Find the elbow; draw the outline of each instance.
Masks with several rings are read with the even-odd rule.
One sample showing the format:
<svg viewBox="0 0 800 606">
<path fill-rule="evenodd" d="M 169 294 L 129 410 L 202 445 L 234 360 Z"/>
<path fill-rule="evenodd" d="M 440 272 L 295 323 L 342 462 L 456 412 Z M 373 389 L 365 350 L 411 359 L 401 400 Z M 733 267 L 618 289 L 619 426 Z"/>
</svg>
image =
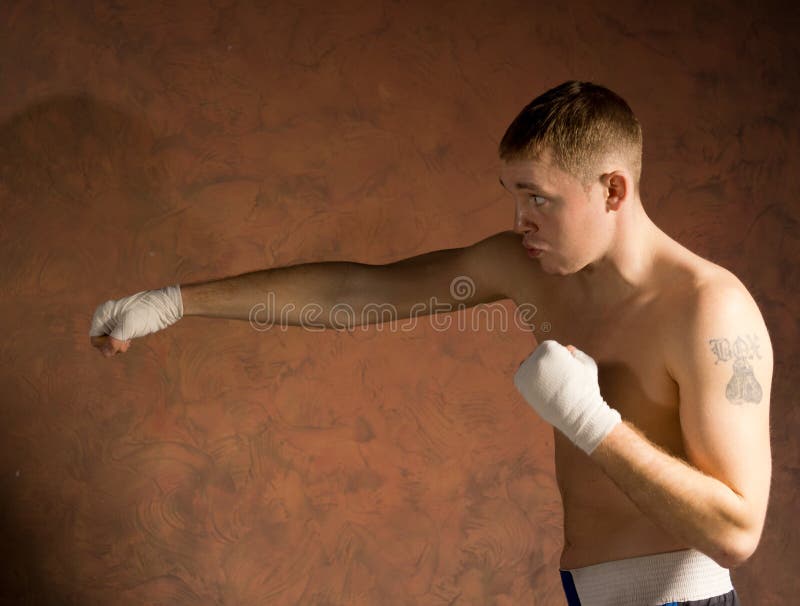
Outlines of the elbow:
<svg viewBox="0 0 800 606">
<path fill-rule="evenodd" d="M 740 529 L 728 536 L 723 543 L 718 546 L 716 554 L 712 554 L 712 558 L 722 567 L 730 569 L 736 568 L 742 565 L 752 556 L 756 549 L 760 540 L 760 533 L 753 531 L 743 531 Z"/>
<path fill-rule="evenodd" d="M 726 529 L 719 533 L 714 542 L 715 554 L 709 554 L 717 563 L 726 568 L 732 569 L 740 566 L 747 562 L 757 549 L 763 529 L 765 520 L 766 507 L 757 510 L 747 506 L 743 498 L 740 502 L 742 506 L 733 513 L 728 512 Z"/>
</svg>

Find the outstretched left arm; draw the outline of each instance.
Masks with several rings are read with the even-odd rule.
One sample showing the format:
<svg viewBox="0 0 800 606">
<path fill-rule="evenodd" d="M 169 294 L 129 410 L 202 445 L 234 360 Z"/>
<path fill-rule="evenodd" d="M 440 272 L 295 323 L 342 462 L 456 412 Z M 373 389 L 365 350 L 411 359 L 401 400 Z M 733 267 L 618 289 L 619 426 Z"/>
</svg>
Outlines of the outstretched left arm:
<svg viewBox="0 0 800 606">
<path fill-rule="evenodd" d="M 663 528 L 726 567 L 733 568 L 747 560 L 757 547 L 765 520 L 771 476 L 771 456 L 769 426 L 769 407 L 773 365 L 773 354 L 770 338 L 758 307 L 744 287 L 730 286 L 702 291 L 674 341 L 667 345 L 668 368 L 679 387 L 679 413 L 687 461 L 674 457 L 658 447 L 627 422 L 618 424 L 590 455 L 640 509 Z"/>
</svg>

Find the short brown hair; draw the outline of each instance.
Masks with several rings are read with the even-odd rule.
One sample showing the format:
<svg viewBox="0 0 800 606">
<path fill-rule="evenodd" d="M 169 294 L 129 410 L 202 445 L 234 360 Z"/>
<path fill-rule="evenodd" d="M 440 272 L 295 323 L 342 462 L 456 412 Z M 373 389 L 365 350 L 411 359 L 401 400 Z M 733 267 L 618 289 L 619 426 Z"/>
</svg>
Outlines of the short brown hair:
<svg viewBox="0 0 800 606">
<path fill-rule="evenodd" d="M 509 126 L 500 143 L 498 152 L 501 159 L 507 161 L 539 159 L 546 149 L 551 151 L 553 164 L 578 179 L 587 188 L 598 176 L 599 165 L 604 157 L 615 156 L 626 162 L 633 174 L 635 190 L 638 195 L 642 160 L 642 128 L 628 104 L 618 95 L 605 87 L 588 82 L 567 81 L 537 97 L 524 108 Z"/>
</svg>

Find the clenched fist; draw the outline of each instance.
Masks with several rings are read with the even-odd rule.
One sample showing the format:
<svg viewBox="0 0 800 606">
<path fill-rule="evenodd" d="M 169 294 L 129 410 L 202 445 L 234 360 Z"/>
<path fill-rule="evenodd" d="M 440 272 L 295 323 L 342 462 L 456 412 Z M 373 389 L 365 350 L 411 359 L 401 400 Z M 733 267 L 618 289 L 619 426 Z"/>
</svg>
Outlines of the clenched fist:
<svg viewBox="0 0 800 606">
<path fill-rule="evenodd" d="M 121 299 L 108 301 L 98 306 L 93 316 L 89 333 L 91 343 L 108 357 L 120 352 L 127 351 L 131 340 L 167 328 L 183 317 L 183 304 L 179 284 L 156 290 L 143 291 Z"/>
<path fill-rule="evenodd" d="M 621 415 L 607 404 L 600 394 L 597 365 L 590 356 L 575 348 L 569 349 L 553 340 L 544 340 L 519 367 L 514 377 L 514 383 L 521 394 L 540 416 L 558 429 L 587 454 L 591 454 L 596 447 L 621 420 Z"/>
</svg>

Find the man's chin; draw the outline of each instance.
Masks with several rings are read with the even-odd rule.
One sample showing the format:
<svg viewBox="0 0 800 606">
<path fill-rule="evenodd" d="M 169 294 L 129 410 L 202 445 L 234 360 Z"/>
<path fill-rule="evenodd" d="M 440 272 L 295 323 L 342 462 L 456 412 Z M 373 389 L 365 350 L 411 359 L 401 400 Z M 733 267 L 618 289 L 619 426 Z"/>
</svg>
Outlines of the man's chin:
<svg viewBox="0 0 800 606">
<path fill-rule="evenodd" d="M 550 275 L 561 276 L 569 276 L 581 270 L 571 270 L 559 264 L 551 262 L 547 262 L 551 259 L 545 260 L 542 258 L 538 259 L 540 267 L 544 272 Z"/>
</svg>

